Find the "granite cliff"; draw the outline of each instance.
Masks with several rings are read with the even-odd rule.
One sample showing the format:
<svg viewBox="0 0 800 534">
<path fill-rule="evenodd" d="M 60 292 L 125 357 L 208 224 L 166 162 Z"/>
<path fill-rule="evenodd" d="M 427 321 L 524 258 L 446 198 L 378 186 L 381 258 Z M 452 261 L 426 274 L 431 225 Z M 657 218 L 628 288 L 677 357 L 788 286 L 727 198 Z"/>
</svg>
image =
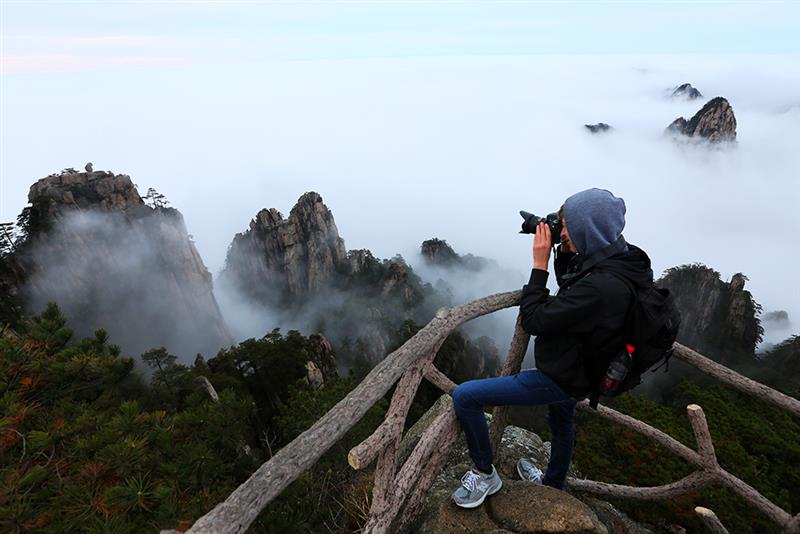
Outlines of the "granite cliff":
<svg viewBox="0 0 800 534">
<path fill-rule="evenodd" d="M 137 354 L 151 347 L 164 346 L 185 361 L 199 352 L 212 353 L 233 341 L 223 320 L 212 291 L 212 278 L 189 235 L 180 212 L 160 202 L 154 207 L 146 204 L 128 175 L 102 171 L 82 172 L 68 169 L 41 179 L 30 187 L 29 204 L 20 217 L 25 238 L 16 255 L 25 277 L 19 291 L 28 311 L 39 312 L 47 301 L 57 301 L 78 335 L 85 335 L 104 327 L 127 354 Z"/>
<path fill-rule="evenodd" d="M 240 287 L 248 287 L 251 295 L 258 300 L 272 304 L 286 304 L 293 300 L 301 299 L 310 293 L 333 282 L 337 275 L 346 271 L 349 264 L 343 241 L 339 236 L 332 213 L 324 204 L 319 194 L 311 192 L 303 195 L 292 209 L 288 218 L 284 219 L 281 213 L 274 208 L 261 210 L 251 222 L 247 231 L 236 235 L 229 248 L 223 277 L 228 277 Z"/>
<path fill-rule="evenodd" d="M 730 366 L 753 360 L 756 347 L 761 340 L 763 332 L 759 319 L 760 307 L 754 300 L 750 292 L 744 289 L 746 278 L 742 273 L 734 274 L 729 282 L 722 281 L 718 272 L 701 264 L 696 264 L 669 269 L 658 283 L 673 292 L 682 315 L 682 326 L 678 338 L 679 342 L 725 365 Z"/>
</svg>

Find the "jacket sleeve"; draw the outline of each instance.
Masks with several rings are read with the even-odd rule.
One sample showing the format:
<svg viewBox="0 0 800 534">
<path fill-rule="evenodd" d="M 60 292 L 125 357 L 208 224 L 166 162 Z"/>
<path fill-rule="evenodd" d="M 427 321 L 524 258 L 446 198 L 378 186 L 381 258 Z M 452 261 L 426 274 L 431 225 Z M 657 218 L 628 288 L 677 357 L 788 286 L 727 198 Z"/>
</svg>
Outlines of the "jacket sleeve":
<svg viewBox="0 0 800 534">
<path fill-rule="evenodd" d="M 525 331 L 532 335 L 545 335 L 555 333 L 588 333 L 594 329 L 599 319 L 602 308 L 602 298 L 599 290 L 587 279 L 580 280 L 567 290 L 555 296 L 550 296 L 546 285 L 549 275 L 548 271 L 533 269 L 529 283 L 523 287 L 520 305 L 521 322 Z"/>
</svg>

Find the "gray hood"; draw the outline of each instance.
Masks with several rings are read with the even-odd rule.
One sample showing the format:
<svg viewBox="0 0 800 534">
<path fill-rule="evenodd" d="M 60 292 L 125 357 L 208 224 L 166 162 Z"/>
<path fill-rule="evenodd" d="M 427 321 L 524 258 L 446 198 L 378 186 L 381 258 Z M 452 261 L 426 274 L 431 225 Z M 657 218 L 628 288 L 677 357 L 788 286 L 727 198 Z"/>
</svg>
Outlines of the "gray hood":
<svg viewBox="0 0 800 534">
<path fill-rule="evenodd" d="M 588 256 L 616 241 L 621 235 L 625 225 L 625 218 L 626 208 L 624 200 L 615 196 L 610 192 L 604 189 L 592 188 L 572 195 L 564 202 L 564 214 L 569 234 L 579 254 Z"/>
</svg>

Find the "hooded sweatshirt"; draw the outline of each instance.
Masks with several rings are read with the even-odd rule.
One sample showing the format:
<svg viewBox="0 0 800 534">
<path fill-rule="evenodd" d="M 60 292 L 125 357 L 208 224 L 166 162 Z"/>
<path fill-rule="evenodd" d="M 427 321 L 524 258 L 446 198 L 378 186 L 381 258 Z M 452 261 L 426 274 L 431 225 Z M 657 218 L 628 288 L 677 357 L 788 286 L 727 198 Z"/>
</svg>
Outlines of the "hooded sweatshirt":
<svg viewBox="0 0 800 534">
<path fill-rule="evenodd" d="M 626 206 L 624 200 L 615 196 L 610 192 L 604 189 L 592 188 L 572 195 L 564 202 L 564 216 L 571 239 L 580 255 L 588 256 L 616 241 L 621 235 L 625 225 Z"/>
<path fill-rule="evenodd" d="M 523 329 L 536 337 L 534 352 L 537 368 L 555 381 L 562 389 L 575 398 L 583 398 L 594 390 L 604 374 L 609 361 L 625 345 L 624 332 L 625 318 L 633 298 L 633 292 L 620 277 L 624 277 L 633 287 L 647 287 L 653 280 L 649 257 L 641 249 L 625 242 L 621 234 L 625 224 L 625 205 L 623 200 L 603 189 L 589 189 L 569 197 L 564 203 L 564 215 L 569 234 L 579 254 L 559 253 L 554 261 L 559 290 L 555 296 L 546 288 L 549 272 L 533 268 L 529 283 L 523 287 L 520 310 Z"/>
</svg>

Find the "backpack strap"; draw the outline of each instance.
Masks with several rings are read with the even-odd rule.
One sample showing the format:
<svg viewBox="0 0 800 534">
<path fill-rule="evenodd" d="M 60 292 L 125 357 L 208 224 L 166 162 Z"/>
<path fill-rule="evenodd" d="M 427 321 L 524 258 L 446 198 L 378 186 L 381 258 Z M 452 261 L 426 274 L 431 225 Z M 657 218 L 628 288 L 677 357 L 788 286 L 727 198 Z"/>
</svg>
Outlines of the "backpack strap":
<svg viewBox="0 0 800 534">
<path fill-rule="evenodd" d="M 634 284 L 622 275 L 611 270 L 603 270 L 604 273 L 610 274 L 622 282 L 631 292 L 632 298 L 625 315 L 625 321 L 622 327 L 623 330 L 627 330 L 629 325 L 629 318 L 635 304 L 638 293 L 637 289 Z M 596 411 L 600 396 L 599 389 L 599 382 L 590 394 L 589 399 L 589 406 Z M 611 349 L 619 339 L 615 336 L 602 347 L 601 352 L 605 352 Z M 628 342 L 624 337 L 622 342 Z M 627 338 L 627 331 L 625 335 Z"/>
<path fill-rule="evenodd" d="M 578 271 L 574 273 L 566 273 L 562 277 L 567 285 L 580 278 L 587 272 L 603 261 L 611 257 L 622 253 L 627 250 L 627 243 L 621 234 L 617 240 L 589 256 L 582 262 Z"/>
</svg>

